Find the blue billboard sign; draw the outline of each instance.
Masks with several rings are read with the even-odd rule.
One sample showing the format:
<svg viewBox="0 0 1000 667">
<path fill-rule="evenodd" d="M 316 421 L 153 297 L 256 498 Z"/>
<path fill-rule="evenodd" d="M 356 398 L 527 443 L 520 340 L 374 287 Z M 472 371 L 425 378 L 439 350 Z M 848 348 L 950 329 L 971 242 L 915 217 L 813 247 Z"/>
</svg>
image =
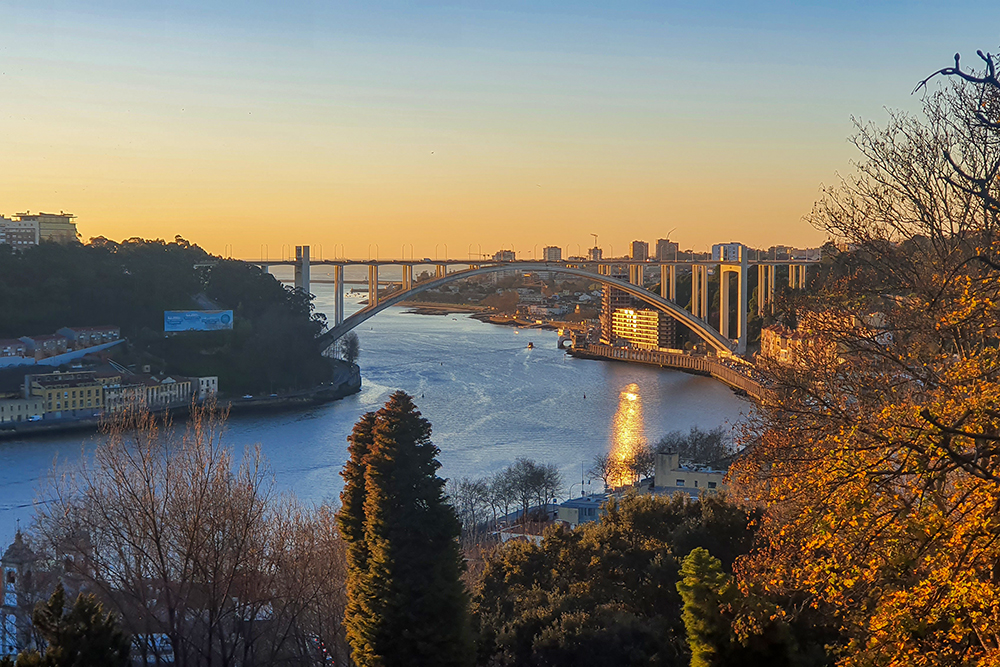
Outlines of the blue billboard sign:
<svg viewBox="0 0 1000 667">
<path fill-rule="evenodd" d="M 231 330 L 233 326 L 233 310 L 191 310 L 189 311 L 164 311 L 164 332 L 170 332 Z"/>
</svg>

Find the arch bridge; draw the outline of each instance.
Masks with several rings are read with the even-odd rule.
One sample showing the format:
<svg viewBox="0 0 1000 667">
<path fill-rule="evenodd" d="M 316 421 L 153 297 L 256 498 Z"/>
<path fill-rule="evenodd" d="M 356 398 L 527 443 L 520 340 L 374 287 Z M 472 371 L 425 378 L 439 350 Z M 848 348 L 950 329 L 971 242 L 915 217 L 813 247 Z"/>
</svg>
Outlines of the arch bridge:
<svg viewBox="0 0 1000 667">
<path fill-rule="evenodd" d="M 752 265 L 757 267 L 759 292 L 758 309 L 761 314 L 775 301 L 776 267 L 787 265 L 789 285 L 794 288 L 805 287 L 806 266 L 818 262 L 805 260 L 749 260 L 742 248 L 736 261 L 702 260 L 651 260 L 609 259 L 594 261 L 573 260 L 554 262 L 543 261 L 411 260 L 353 260 L 343 259 L 310 261 L 310 246 L 297 246 L 294 259 L 275 261 L 249 261 L 265 268 L 278 265 L 293 266 L 295 288 L 310 292 L 310 268 L 317 265 L 330 266 L 333 272 L 334 298 L 333 326 L 319 337 L 324 346 L 331 345 L 345 334 L 385 309 L 397 305 L 423 291 L 435 289 L 465 278 L 507 271 L 542 271 L 582 277 L 622 291 L 684 324 L 718 352 L 744 354 L 746 350 L 748 306 L 748 272 Z M 368 280 L 359 282 L 368 286 L 368 306 L 346 318 L 344 312 L 344 269 L 351 266 L 367 266 Z M 719 321 L 717 329 L 708 322 L 708 282 L 709 266 L 720 270 Z M 679 267 L 691 273 L 691 311 L 676 303 L 677 271 Z M 388 284 L 379 280 L 379 267 L 397 265 L 402 268 L 402 280 L 387 283 L 401 288 L 389 294 L 380 294 L 378 286 Z M 643 268 L 658 265 L 662 277 L 660 295 L 642 287 Z M 735 337 L 731 338 L 729 282 L 734 276 L 737 282 L 737 316 Z M 413 278 L 414 266 L 434 266 L 434 278 L 416 284 Z M 611 275 L 613 268 L 628 265 L 628 280 Z"/>
</svg>

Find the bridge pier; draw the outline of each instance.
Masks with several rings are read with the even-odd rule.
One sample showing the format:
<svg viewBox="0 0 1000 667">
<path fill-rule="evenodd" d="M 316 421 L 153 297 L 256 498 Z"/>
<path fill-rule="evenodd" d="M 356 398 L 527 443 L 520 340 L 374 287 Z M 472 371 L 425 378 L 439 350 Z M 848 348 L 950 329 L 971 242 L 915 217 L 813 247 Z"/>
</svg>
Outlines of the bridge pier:
<svg viewBox="0 0 1000 667">
<path fill-rule="evenodd" d="M 295 246 L 296 257 L 294 267 L 294 287 L 308 294 L 310 293 L 310 246 Z"/>
<path fill-rule="evenodd" d="M 447 266 L 444 264 L 435 264 L 435 278 L 441 278 L 445 276 L 447 272 Z"/>
<path fill-rule="evenodd" d="M 692 265 L 692 314 L 701 319 L 707 321 L 708 313 L 708 267 L 705 265 L 697 265 Z"/>
<path fill-rule="evenodd" d="M 662 298 L 676 302 L 676 264 L 665 265 L 661 263 L 660 268 L 660 290 Z"/>
<path fill-rule="evenodd" d="M 370 263 L 368 269 L 368 294 L 369 292 L 368 303 L 369 307 L 374 307 L 378 305 L 379 298 L 378 289 L 378 278 L 379 272 L 378 265 L 374 263 Z"/>
<path fill-rule="evenodd" d="M 643 286 L 643 266 L 638 264 L 629 264 L 629 282 L 634 285 Z"/>
<path fill-rule="evenodd" d="M 341 324 L 344 319 L 344 266 L 339 264 L 333 266 L 334 296 L 334 326 Z"/>
<path fill-rule="evenodd" d="M 719 330 L 722 335 L 727 338 L 731 338 L 730 329 L 730 297 L 729 293 L 730 289 L 729 280 L 732 272 L 720 266 L 720 277 L 719 300 L 720 318 Z"/>
<path fill-rule="evenodd" d="M 410 290 L 413 286 L 413 265 L 402 265 L 402 290 L 405 291 Z"/>
</svg>

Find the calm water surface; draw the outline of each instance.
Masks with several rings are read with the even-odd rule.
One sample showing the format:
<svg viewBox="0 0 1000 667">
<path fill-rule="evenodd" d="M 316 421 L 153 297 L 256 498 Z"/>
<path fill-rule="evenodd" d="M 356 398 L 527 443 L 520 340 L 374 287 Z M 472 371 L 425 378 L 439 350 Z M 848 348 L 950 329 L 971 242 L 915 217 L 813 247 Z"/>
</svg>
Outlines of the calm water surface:
<svg viewBox="0 0 1000 667">
<path fill-rule="evenodd" d="M 595 455 L 609 450 L 614 433 L 614 419 L 622 391 L 632 383 L 641 400 L 644 436 L 652 442 L 669 430 L 735 425 L 753 406 L 714 380 L 644 366 L 572 359 L 556 348 L 556 332 L 521 330 L 481 323 L 462 315 L 428 316 L 405 313 L 406 308 L 390 308 L 359 328 L 363 390 L 357 395 L 307 411 L 240 416 L 230 419 L 225 441 L 238 449 L 260 442 L 280 487 L 294 491 L 301 500 L 316 502 L 337 498 L 343 484 L 339 474 L 347 455 L 346 437 L 360 414 L 380 407 L 394 390 L 401 389 L 413 395 L 420 411 L 432 422 L 434 443 L 441 449 L 442 475 L 451 478 L 486 475 L 522 456 L 557 464 L 563 473 L 567 492 L 579 493 L 581 473 Z M 94 436 L 75 435 L 20 441 L 0 441 L 0 544 L 6 545 L 12 537 L 16 519 L 29 524 L 37 488 L 56 458 L 78 461 L 85 446 L 93 446 Z M 332 301 L 318 285 L 317 309 L 332 310 Z M 348 312 L 359 308 L 355 300 L 348 298 Z"/>
</svg>

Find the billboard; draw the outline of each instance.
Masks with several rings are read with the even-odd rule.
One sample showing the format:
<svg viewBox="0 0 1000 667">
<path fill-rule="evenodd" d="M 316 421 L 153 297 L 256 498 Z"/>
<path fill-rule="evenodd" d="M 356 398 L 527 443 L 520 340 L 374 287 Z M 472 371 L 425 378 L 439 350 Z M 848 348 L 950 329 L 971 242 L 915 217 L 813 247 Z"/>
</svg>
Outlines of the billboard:
<svg viewBox="0 0 1000 667">
<path fill-rule="evenodd" d="M 164 332 L 170 332 L 231 330 L 233 326 L 233 310 L 190 310 L 188 311 L 164 311 Z"/>
</svg>

